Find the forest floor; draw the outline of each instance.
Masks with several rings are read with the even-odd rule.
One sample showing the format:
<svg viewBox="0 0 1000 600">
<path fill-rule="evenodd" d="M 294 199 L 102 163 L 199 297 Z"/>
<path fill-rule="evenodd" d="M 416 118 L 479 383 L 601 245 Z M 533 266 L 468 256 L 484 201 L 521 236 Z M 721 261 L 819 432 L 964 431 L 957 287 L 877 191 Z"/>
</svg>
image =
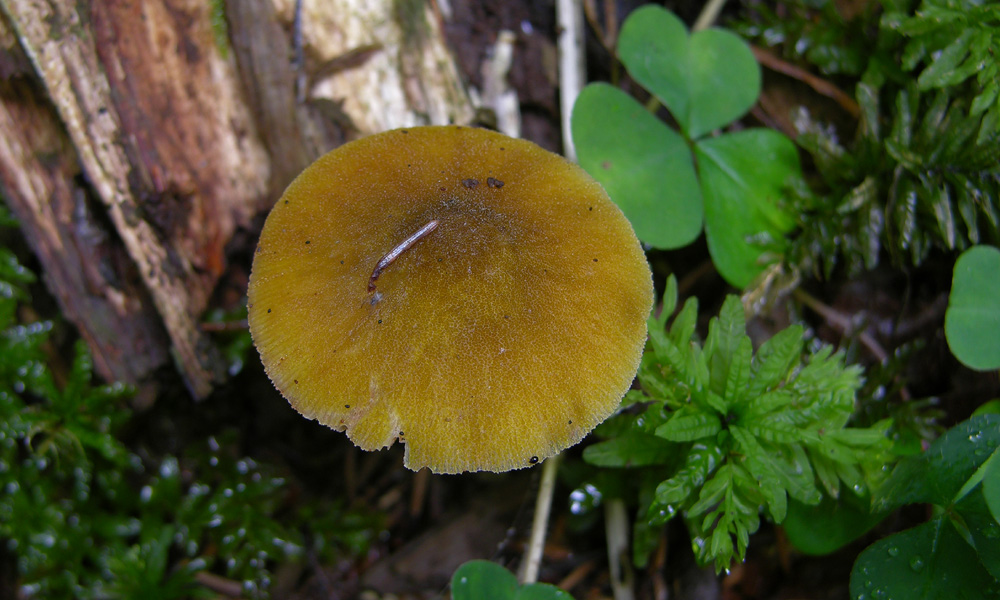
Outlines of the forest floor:
<svg viewBox="0 0 1000 600">
<path fill-rule="evenodd" d="M 274 596 L 307 599 L 364 598 L 445 598 L 450 577 L 459 564 L 476 557 L 494 560 L 516 570 L 528 536 L 540 469 L 494 474 L 440 476 L 404 471 L 400 447 L 370 455 L 353 448 L 343 435 L 300 419 L 271 388 L 258 364 L 251 365 L 220 395 L 244 398 L 240 412 L 255 446 L 280 453 L 307 484 L 334 494 L 346 494 L 346 501 L 376 508 L 386 515 L 384 532 L 362 562 L 318 566 L 303 580 L 299 570 L 280 580 Z M 765 522 L 751 540 L 747 560 L 728 573 L 717 576 L 712 568 L 696 566 L 684 524 L 673 520 L 664 531 L 659 549 L 648 567 L 634 574 L 637 599 L 732 600 L 808 598 L 818 600 L 847 598 L 850 571 L 857 554 L 881 534 L 899 528 L 900 522 L 887 523 L 831 556 L 805 557 L 789 545 L 780 528 Z M 555 74 L 556 28 L 553 3 L 524 0 L 452 0 L 452 18 L 446 22 L 447 39 L 470 86 L 482 87 L 481 67 L 502 29 L 516 34 L 514 58 L 508 80 L 519 96 L 523 137 L 556 152 L 561 150 L 557 83 Z M 887 269 L 841 285 L 814 286 L 813 292 L 851 322 L 862 319 L 876 329 L 904 312 L 912 325 L 905 339 L 889 340 L 888 351 L 905 341 L 923 337 L 927 344 L 909 367 L 909 390 L 917 397 L 935 396 L 950 389 L 949 401 L 959 414 L 969 413 L 974 390 L 953 386 L 954 359 L 948 353 L 940 327 L 950 272 L 948 261 L 932 262 L 906 280 Z M 559 485 L 539 580 L 559 585 L 580 600 L 611 598 L 601 507 L 573 513 L 569 499 L 571 488 Z M 669 271 L 682 281 L 682 294 L 698 296 L 704 307 L 717 308 L 730 288 L 710 269 L 703 268 L 709 259 L 703 239 L 685 250 L 651 256 L 658 286 Z M 771 114 L 779 114 L 804 98 L 825 110 L 825 100 L 809 99 L 794 79 L 767 73 L 764 92 Z M 589 80 L 608 79 L 612 56 L 588 26 Z M 810 314 L 819 335 L 835 345 L 842 340 L 842 324 Z M 685 2 L 669 7 L 690 22 L 697 16 L 701 4 Z M 759 108 L 747 119 L 748 126 L 775 125 Z M 754 322 L 762 339 L 781 323 Z M 331 455 L 340 455 L 344 470 L 330 473 Z M 579 447 L 567 452 L 567 463 L 581 460 Z M 641 3 L 618 2 L 619 15 Z M 914 299 L 909 307 L 900 305 L 903 297 Z M 876 357 L 860 355 L 859 360 L 872 363 Z"/>
<path fill-rule="evenodd" d="M 191 442 L 235 430 L 241 454 L 285 466 L 303 493 L 329 497 L 340 503 L 380 514 L 380 531 L 364 558 L 323 565 L 316 557 L 275 569 L 272 597 L 305 600 L 446 598 L 451 575 L 462 562 L 481 557 L 517 570 L 528 538 L 541 469 L 445 476 L 403 469 L 401 446 L 370 454 L 355 448 L 343 434 L 302 418 L 273 388 L 252 350 L 245 368 L 205 401 L 194 404 L 179 382 L 169 385 L 154 407 L 137 415 L 125 433 L 126 442 L 140 440 L 150 452 L 177 453 Z M 941 328 L 951 274 L 951 261 L 932 258 L 906 276 L 882 267 L 859 279 L 837 283 L 807 282 L 804 287 L 831 310 L 825 314 L 805 313 L 818 338 L 836 345 L 844 341 L 844 322 L 874 331 L 890 356 L 903 342 L 921 341 L 906 368 L 906 392 L 915 398 L 937 398 L 954 422 L 974 410 L 974 399 L 998 393 L 996 381 L 962 369 L 948 351 Z M 679 519 L 667 524 L 649 566 L 634 573 L 636 599 L 730 600 L 847 599 L 850 572 L 857 554 L 874 540 L 926 515 L 902 512 L 833 555 L 808 557 L 791 548 L 780 528 L 765 522 L 751 538 L 746 561 L 721 575 L 695 564 L 688 534 Z M 508 80 L 519 96 L 523 137 L 556 152 L 562 150 L 555 66 L 557 32 L 553 2 L 525 0 L 450 0 L 452 16 L 446 23 L 447 38 L 468 84 L 481 88 L 481 67 L 502 29 L 516 35 L 514 58 Z M 566 452 L 541 566 L 540 581 L 556 584 L 579 600 L 612 598 L 601 506 L 572 508 L 573 465 L 582 461 L 580 446 Z M 697 296 L 706 315 L 716 312 L 727 293 L 735 293 L 711 268 L 704 238 L 685 249 L 649 254 L 658 291 L 668 273 L 677 275 L 683 296 Z M 763 97 L 769 99 L 767 110 L 756 109 L 746 120 L 748 126 L 780 126 L 770 115 L 780 115 L 804 97 L 795 79 L 766 72 Z M 227 309 L 242 300 L 255 239 L 238 237 L 230 246 L 231 267 L 216 295 L 216 304 Z M 612 56 L 588 26 L 589 80 L 606 80 L 612 69 Z M 791 316 L 779 314 L 750 324 L 761 340 L 785 325 Z M 669 7 L 688 23 L 694 20 L 702 5 L 685 1 Z M 849 359 L 867 366 L 880 358 L 854 344 Z M 0 567 L 0 591 L 10 588 L 14 576 L 8 559 Z M 639 2 L 617 2 L 619 14 L 624 14 Z M 825 100 L 807 100 L 823 111 Z"/>
</svg>

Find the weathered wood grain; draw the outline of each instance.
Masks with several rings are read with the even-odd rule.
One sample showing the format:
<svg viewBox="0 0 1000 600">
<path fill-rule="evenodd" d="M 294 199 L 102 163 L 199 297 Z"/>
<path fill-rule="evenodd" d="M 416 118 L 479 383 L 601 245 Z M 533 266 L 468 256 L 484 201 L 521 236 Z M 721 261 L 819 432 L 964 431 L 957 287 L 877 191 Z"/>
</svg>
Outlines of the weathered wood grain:
<svg viewBox="0 0 1000 600">
<path fill-rule="evenodd" d="M 259 226 L 261 215 L 302 167 L 346 139 L 396 126 L 469 121 L 473 112 L 431 6 L 424 1 L 344 0 L 304 3 L 302 38 L 306 65 L 298 72 L 292 63 L 294 0 L 90 0 L 1 0 L 0 44 L 11 50 L 0 56 L 0 181 L 64 311 L 92 347 L 101 376 L 139 383 L 170 355 L 194 396 L 203 398 L 223 375 L 216 347 L 197 324 L 227 266 L 227 251 L 236 230 Z M 305 79 L 304 97 L 296 97 L 296 82 Z"/>
</svg>

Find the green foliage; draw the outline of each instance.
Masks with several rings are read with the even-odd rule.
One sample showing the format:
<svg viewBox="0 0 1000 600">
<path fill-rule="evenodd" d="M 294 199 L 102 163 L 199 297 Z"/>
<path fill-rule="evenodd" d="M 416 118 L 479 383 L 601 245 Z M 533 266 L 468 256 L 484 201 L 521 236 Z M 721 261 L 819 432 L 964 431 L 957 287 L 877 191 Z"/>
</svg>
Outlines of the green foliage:
<svg viewBox="0 0 1000 600">
<path fill-rule="evenodd" d="M 945 411 L 940 408 L 938 398 L 934 397 L 915 399 L 906 394 L 908 381 L 903 374 L 925 344 L 921 339 L 913 343 L 900 346 L 884 361 L 872 364 L 866 370 L 864 383 L 859 394 L 859 402 L 852 422 L 857 426 L 870 425 L 884 419 L 890 419 L 892 424 L 889 430 L 889 436 L 893 444 L 892 453 L 898 456 L 914 455 L 923 451 L 924 445 L 939 436 L 944 431 L 938 422 L 946 417 Z"/>
<path fill-rule="evenodd" d="M 727 298 L 718 318 L 713 318 L 703 345 L 694 338 L 698 303 L 690 298 L 667 329 L 667 322 L 676 304 L 676 282 L 670 278 L 661 315 L 649 321 L 649 347 L 640 365 L 639 378 L 648 403 L 640 416 L 622 414 L 598 432 L 611 439 L 585 449 L 584 459 L 608 466 L 648 465 L 659 459 L 670 473 L 657 483 L 642 513 L 648 526 L 659 526 L 680 512 L 686 520 L 698 558 L 721 569 L 744 557 L 750 534 L 758 529 L 761 512 L 778 524 L 786 518 L 789 499 L 808 505 L 819 504 L 824 494 L 837 499 L 845 486 L 849 494 L 864 495 L 879 477 L 888 456 L 887 420 L 865 429 L 847 427 L 861 381 L 859 368 L 845 366 L 841 356 L 824 346 L 803 360 L 803 327 L 794 326 L 780 332 L 754 352 L 747 333 L 743 306 L 735 295 Z M 642 452 L 638 461 L 630 454 L 640 436 L 658 438 L 659 450 Z"/>
<path fill-rule="evenodd" d="M 209 448 L 188 448 L 179 456 L 151 457 L 146 451 L 130 449 L 117 437 L 131 417 L 124 400 L 132 391 L 120 384 L 92 385 L 92 361 L 82 342 L 76 344 L 72 364 L 59 384 L 44 350 L 53 324 L 46 322 L 18 324 L 18 304 L 29 300 L 26 285 L 35 279 L 8 250 L 0 247 L 0 490 L 0 537 L 16 560 L 21 595 L 26 598 L 149 598 L 153 599 L 215 597 L 197 581 L 198 574 L 210 569 L 243 582 L 244 597 L 267 597 L 271 566 L 302 556 L 310 530 L 311 549 L 320 557 L 364 551 L 377 524 L 371 519 L 336 506 L 311 502 L 288 506 L 289 486 L 269 468 L 247 458 L 237 458 L 230 445 L 209 441 Z"/>
<path fill-rule="evenodd" d="M 760 69 L 745 42 L 731 32 L 714 28 L 690 34 L 684 24 L 671 12 L 656 6 L 645 6 L 634 11 L 623 24 L 618 43 L 618 54 L 633 78 L 662 102 L 676 119 L 684 136 L 689 139 L 697 139 L 739 118 L 751 108 L 760 93 L 761 79 Z"/>
<path fill-rule="evenodd" d="M 790 542 L 802 553 L 812 555 L 824 555 L 832 553 L 861 536 L 885 518 L 886 513 L 873 513 L 870 508 L 870 494 L 866 493 L 861 495 L 846 494 L 837 499 L 825 496 L 818 505 L 809 505 L 793 500 L 789 501 L 787 516 L 782 526 Z"/>
<path fill-rule="evenodd" d="M 994 508 L 1000 452 L 1000 415 L 987 414 L 974 417 L 949 430 L 923 453 L 901 460 L 884 484 L 873 493 L 874 508 L 883 512 L 913 503 L 934 505 L 934 513 L 930 520 L 918 526 L 887 537 L 870 546 L 858 557 L 851 575 L 851 596 L 856 599 L 886 597 L 930 599 L 975 598 L 1000 598 L 1000 523 Z"/>
<path fill-rule="evenodd" d="M 572 595 L 552 585 L 537 583 L 519 585 L 515 576 L 498 564 L 483 560 L 474 560 L 465 563 L 459 567 L 453 575 L 451 583 L 453 600 L 572 600 Z"/>
<path fill-rule="evenodd" d="M 955 264 L 953 281 L 945 322 L 946 339 L 954 355 L 965 365 L 976 370 L 991 370 L 1000 368 L 1000 277 L 1000 249 L 988 246 L 974 246 L 962 254 Z"/>
<path fill-rule="evenodd" d="M 861 76 L 870 60 L 881 60 L 882 56 L 867 27 L 872 19 L 876 17 L 877 3 L 866 4 L 855 18 L 845 19 L 836 3 L 820 0 L 790 0 L 780 3 L 780 11 L 768 4 L 754 5 L 754 18 L 732 23 L 734 30 L 746 39 L 757 40 L 764 45 L 778 47 L 785 59 L 795 62 L 806 62 L 817 67 L 820 72 L 827 75 Z"/>
<path fill-rule="evenodd" d="M 914 15 L 907 14 L 904 3 L 887 2 L 887 10 L 881 20 L 881 27 L 900 33 L 907 40 L 903 49 L 903 68 L 908 71 L 924 65 L 917 80 L 917 86 L 922 91 L 951 88 L 962 84 L 975 75 L 975 94 L 969 110 L 971 116 L 983 116 L 976 143 L 995 137 L 1000 123 L 1000 66 L 995 53 L 1000 44 L 1000 5 L 971 1 L 939 0 L 924 0 Z"/>
<path fill-rule="evenodd" d="M 578 97 L 572 114 L 572 131 L 581 165 L 603 185 L 632 222 L 641 241 L 658 248 L 676 248 L 692 242 L 701 232 L 703 223 L 711 256 L 723 278 L 738 287 L 745 287 L 784 251 L 784 235 L 794 224 L 793 218 L 776 203 L 787 187 L 802 180 L 798 156 L 792 143 L 776 131 L 759 129 L 713 136 L 709 133 L 738 119 L 751 108 L 760 92 L 760 69 L 746 43 L 730 32 L 714 28 L 689 35 L 681 20 L 659 6 L 645 6 L 633 12 L 626 20 L 619 35 L 618 54 L 631 76 L 664 104 L 679 126 L 679 133 L 662 122 L 631 97 L 609 84 L 589 84 Z"/>
<path fill-rule="evenodd" d="M 1000 43 L 999 7 L 972 0 L 924 0 L 914 12 L 910 2 L 884 0 L 885 13 L 869 8 L 846 22 L 831 2 L 791 1 L 788 14 L 780 15 L 765 10 L 737 29 L 765 44 L 782 44 L 786 55 L 812 63 L 828 74 L 849 75 L 857 81 L 854 94 L 860 113 L 856 135 L 845 144 L 831 126 L 813 119 L 805 109 L 798 114 L 799 146 L 809 153 L 819 174 L 813 192 L 804 189 L 789 199 L 790 214 L 798 215 L 800 230 L 790 242 L 785 260 L 801 269 L 830 277 L 837 264 L 844 264 L 849 276 L 873 267 L 887 254 L 896 265 L 919 265 L 933 249 L 960 250 L 977 243 L 996 243 L 1000 238 L 1000 126 L 998 100 L 1000 66 L 993 54 Z M 877 36 L 859 33 L 868 30 L 877 31 Z"/>
<path fill-rule="evenodd" d="M 226 19 L 225 8 L 225 0 L 209 0 L 210 19 L 215 46 L 223 60 L 228 59 L 229 53 L 229 44 L 228 23 Z"/>
</svg>

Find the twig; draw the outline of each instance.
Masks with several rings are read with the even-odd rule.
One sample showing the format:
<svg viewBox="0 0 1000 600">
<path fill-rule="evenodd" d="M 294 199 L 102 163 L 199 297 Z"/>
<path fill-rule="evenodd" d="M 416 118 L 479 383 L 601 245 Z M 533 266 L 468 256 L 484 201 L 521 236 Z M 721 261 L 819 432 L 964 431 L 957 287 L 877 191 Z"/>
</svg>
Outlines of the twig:
<svg viewBox="0 0 1000 600">
<path fill-rule="evenodd" d="M 604 0 L 604 20 L 605 24 L 603 27 L 597 15 L 596 0 L 583 0 L 583 8 L 585 17 L 588 23 L 597 35 L 598 39 L 603 47 L 614 57 L 616 55 L 615 50 L 616 40 L 618 32 L 617 13 L 617 8 L 614 0 Z"/>
<path fill-rule="evenodd" d="M 564 156 L 569 160 L 576 162 L 576 155 L 572 140 L 570 119 L 573 105 L 585 81 L 585 71 L 583 47 L 583 20 L 580 0 L 557 0 L 556 10 L 557 22 L 560 33 L 558 38 L 561 122 L 563 136 Z M 521 570 L 521 583 L 534 583 L 537 579 L 554 489 L 556 473 L 560 457 L 557 455 L 546 460 L 543 466 L 542 478 L 538 493 L 529 546 Z"/>
<path fill-rule="evenodd" d="M 832 83 L 778 57 L 766 50 L 756 46 L 750 46 L 757 61 L 762 65 L 772 70 L 801 81 L 811 87 L 814 91 L 835 101 L 854 118 L 859 118 L 860 110 L 858 103 L 848 94 Z"/>
<path fill-rule="evenodd" d="M 306 77 L 304 55 L 303 26 L 302 16 L 303 14 L 303 0 L 295 0 L 293 23 L 293 47 L 294 55 L 293 64 L 296 75 L 295 86 L 296 99 L 299 104 L 304 103 L 306 98 Z"/>
<path fill-rule="evenodd" d="M 210 590 L 218 594 L 232 598 L 240 598 L 242 590 L 242 584 L 238 581 L 230 579 L 205 571 L 200 571 L 194 574 L 195 580 L 201 585 Z"/>
<path fill-rule="evenodd" d="M 516 91 L 509 85 L 508 78 L 513 59 L 516 37 L 512 31 L 502 30 L 497 33 L 497 39 L 490 57 L 485 60 L 480 68 L 483 83 L 482 104 L 492 109 L 497 116 L 497 127 L 500 132 L 512 137 L 521 137 L 521 123 L 520 102 Z"/>
<path fill-rule="evenodd" d="M 583 581 L 586 576 L 597 566 L 597 559 L 591 559 L 582 563 L 573 569 L 562 579 L 557 583 L 557 587 L 565 591 L 569 591 Z"/>
<path fill-rule="evenodd" d="M 692 287 L 702 278 L 716 272 L 716 268 L 714 264 L 709 258 L 701 262 L 692 270 L 683 276 L 678 283 L 678 295 L 682 298 L 689 295 Z"/>
<path fill-rule="evenodd" d="M 554 490 L 557 470 L 561 457 L 557 455 L 546 460 L 543 465 L 541 482 L 539 488 L 529 544 L 521 570 L 520 581 L 525 584 L 536 582 L 540 565 Z"/>
<path fill-rule="evenodd" d="M 633 576 L 629 553 L 629 520 L 624 501 L 616 498 L 608 501 L 605 505 L 605 523 L 607 547 L 612 589 L 615 600 L 634 600 L 633 585 Z"/>
<path fill-rule="evenodd" d="M 846 336 L 854 332 L 856 328 L 849 317 L 823 303 L 800 288 L 796 288 L 792 293 L 795 298 L 811 309 Z M 880 362 L 885 362 L 888 358 L 888 354 L 874 337 L 866 331 L 858 331 L 858 339 L 872 354 Z"/>
<path fill-rule="evenodd" d="M 705 6 L 692 27 L 693 32 L 701 31 L 713 25 L 722 9 L 726 0 L 709 0 Z"/>
<path fill-rule="evenodd" d="M 660 531 L 658 538 L 657 548 L 653 556 L 647 571 L 650 575 L 653 585 L 653 600 L 668 600 L 669 595 L 666 581 L 664 579 L 664 566 L 667 561 L 668 544 L 667 540 L 666 527 L 662 527 Z"/>
<path fill-rule="evenodd" d="M 201 322 L 198 327 L 204 332 L 225 332 L 246 330 L 249 328 L 247 319 L 241 319 L 241 320 L 218 322 Z"/>
<path fill-rule="evenodd" d="M 409 514 L 411 518 L 418 518 L 422 513 L 426 498 L 428 486 L 430 479 L 430 470 L 426 468 L 422 468 L 413 476 L 413 486 L 409 509 Z"/>
<path fill-rule="evenodd" d="M 557 0 L 556 10 L 558 37 L 559 71 L 561 121 L 563 139 L 563 154 L 568 160 L 576 162 L 576 155 L 571 132 L 571 118 L 573 105 L 586 80 L 586 74 L 583 32 L 583 18 L 581 0 Z"/>
</svg>

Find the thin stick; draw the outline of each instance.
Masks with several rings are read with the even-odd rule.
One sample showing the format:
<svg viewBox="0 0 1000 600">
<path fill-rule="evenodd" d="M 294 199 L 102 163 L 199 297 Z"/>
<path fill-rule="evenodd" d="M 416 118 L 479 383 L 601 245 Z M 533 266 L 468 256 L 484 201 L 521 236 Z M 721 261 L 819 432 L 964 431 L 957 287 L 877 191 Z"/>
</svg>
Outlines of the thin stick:
<svg viewBox="0 0 1000 600">
<path fill-rule="evenodd" d="M 556 10 L 558 38 L 559 74 L 561 123 L 563 135 L 563 154 L 569 160 L 575 162 L 576 156 L 571 134 L 571 117 L 573 105 L 586 80 L 583 24 L 584 20 L 581 0 L 557 0 Z"/>
<path fill-rule="evenodd" d="M 237 581 L 204 571 L 199 571 L 193 576 L 196 582 L 213 592 L 232 598 L 240 598 L 242 590 L 242 583 Z"/>
<path fill-rule="evenodd" d="M 203 322 L 199 323 L 199 328 L 205 332 L 223 332 L 247 330 L 249 326 L 247 318 L 235 321 L 215 322 Z"/>
<path fill-rule="evenodd" d="M 556 9 L 557 25 L 560 31 L 558 40 L 560 93 L 564 155 L 567 159 L 575 162 L 576 156 L 571 136 L 570 119 L 573 105 L 586 80 L 583 46 L 583 17 L 582 0 L 557 0 Z M 520 578 L 522 583 L 533 583 L 537 580 L 545 539 L 560 456 L 556 455 L 546 460 L 543 466 L 542 477 L 538 493 L 529 546 L 522 565 Z"/>
<path fill-rule="evenodd" d="M 860 117 L 860 108 L 857 102 L 850 96 L 831 82 L 821 78 L 799 67 L 781 59 L 765 49 L 755 46 L 751 46 L 754 56 L 761 65 L 805 83 L 815 91 L 835 101 L 854 118 Z"/>
<path fill-rule="evenodd" d="M 293 25 L 293 49 L 294 55 L 293 62 L 294 70 L 296 75 L 295 82 L 295 89 L 296 99 L 300 104 L 305 102 L 306 96 L 306 77 L 304 55 L 303 24 L 303 0 L 296 0 L 294 8 Z"/>
<path fill-rule="evenodd" d="M 557 455 L 546 460 L 543 465 L 542 476 L 537 498 L 530 540 L 521 571 L 521 582 L 527 584 L 536 582 L 540 565 L 554 490 L 558 464 L 561 456 Z"/>
<path fill-rule="evenodd" d="M 710 27 L 715 22 L 724 5 L 726 0 L 709 0 L 698 17 L 692 28 L 693 33 Z"/>
<path fill-rule="evenodd" d="M 856 328 L 849 317 L 830 307 L 800 288 L 796 288 L 792 293 L 795 298 L 824 318 L 829 323 L 841 331 L 843 335 L 847 336 L 855 332 Z M 865 330 L 856 331 L 859 340 L 872 354 L 880 363 L 884 363 L 888 358 L 888 354 L 874 337 Z"/>
<path fill-rule="evenodd" d="M 404 252 L 421 239 L 437 228 L 439 221 L 435 219 L 430 221 L 413 234 L 391 250 L 378 261 L 370 277 L 368 285 L 368 292 L 376 292 L 376 282 L 382 271 L 392 263 Z"/>
<path fill-rule="evenodd" d="M 605 505 L 605 523 L 608 557 L 612 591 L 615 600 L 634 600 L 632 568 L 629 550 L 629 532 L 631 528 L 626 507 L 623 500 L 616 498 L 607 501 Z"/>
</svg>

